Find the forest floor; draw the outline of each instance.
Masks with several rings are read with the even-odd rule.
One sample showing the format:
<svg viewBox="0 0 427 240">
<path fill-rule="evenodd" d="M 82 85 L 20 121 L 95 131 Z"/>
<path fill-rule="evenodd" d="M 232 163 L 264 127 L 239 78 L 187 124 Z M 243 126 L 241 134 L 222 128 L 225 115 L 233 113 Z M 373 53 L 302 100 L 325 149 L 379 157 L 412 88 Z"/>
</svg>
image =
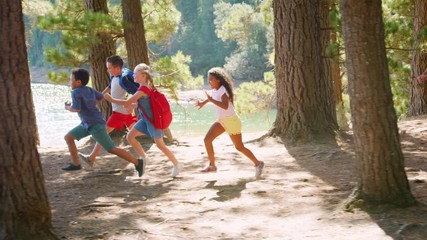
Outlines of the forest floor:
<svg viewBox="0 0 427 240">
<path fill-rule="evenodd" d="M 73 172 L 65 172 L 60 169 L 69 161 L 68 151 L 63 148 L 39 148 L 52 213 L 54 230 L 61 239 L 116 239 L 124 240 L 157 239 L 332 239 L 340 240 L 355 239 L 400 239 L 404 240 L 427 239 L 427 117 L 422 117 L 400 121 L 399 128 L 407 173 L 412 193 L 420 204 L 407 208 L 383 208 L 367 211 L 359 209 L 345 210 L 344 203 L 357 183 L 357 171 L 351 137 L 339 137 L 338 146 L 316 145 L 288 147 L 278 138 L 259 139 L 264 133 L 243 134 L 245 144 L 261 160 L 266 164 L 262 178 L 254 179 L 254 168 L 250 161 L 237 152 L 226 135 L 220 136 L 214 143 L 217 159 L 218 172 L 205 174 L 198 172 L 207 162 L 203 141 L 203 137 L 177 138 L 170 148 L 186 167 L 178 177 L 171 178 L 170 173 L 172 165 L 153 143 L 147 140 L 144 144 L 150 158 L 146 172 L 140 179 L 132 166 L 114 156 L 103 153 L 93 168 L 83 164 L 84 170 Z M 80 147 L 80 151 L 87 154 L 92 150 L 93 142 Z M 127 144 L 117 143 L 133 153 Z"/>
</svg>

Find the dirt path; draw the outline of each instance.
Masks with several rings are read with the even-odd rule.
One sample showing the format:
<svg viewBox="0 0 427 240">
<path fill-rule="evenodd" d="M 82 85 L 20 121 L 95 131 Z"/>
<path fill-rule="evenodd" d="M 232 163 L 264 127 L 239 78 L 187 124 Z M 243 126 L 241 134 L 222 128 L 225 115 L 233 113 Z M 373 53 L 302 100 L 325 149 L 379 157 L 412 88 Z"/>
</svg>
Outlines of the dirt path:
<svg viewBox="0 0 427 240">
<path fill-rule="evenodd" d="M 44 148 L 40 150 L 53 217 L 54 230 L 63 239 L 266 239 L 427 239 L 427 207 L 421 205 L 417 207 L 368 213 L 362 211 L 346 212 L 342 210 L 342 204 L 356 184 L 357 178 L 356 166 L 352 151 L 344 143 L 339 149 L 321 145 L 287 148 L 277 139 L 268 138 L 262 141 L 246 144 L 258 158 L 265 161 L 266 166 L 263 178 L 257 180 L 253 177 L 254 169 L 249 160 L 236 152 L 226 135 L 214 142 L 218 161 L 218 173 L 204 174 L 198 172 L 207 162 L 202 138 L 182 138 L 169 147 L 185 165 L 184 171 L 175 179 L 170 177 L 171 164 L 154 145 L 146 144 L 151 159 L 147 166 L 147 173 L 139 179 L 133 169 L 126 169 L 126 162 L 106 154 L 99 159 L 94 168 L 70 173 L 59 170 L 69 159 L 66 149 Z M 401 123 L 402 138 L 408 175 L 413 193 L 421 203 L 427 204 L 427 156 L 426 119 L 417 119 Z M 263 133 L 243 135 L 245 141 L 259 138 Z M 80 150 L 85 153 L 91 152 L 91 145 Z"/>
</svg>

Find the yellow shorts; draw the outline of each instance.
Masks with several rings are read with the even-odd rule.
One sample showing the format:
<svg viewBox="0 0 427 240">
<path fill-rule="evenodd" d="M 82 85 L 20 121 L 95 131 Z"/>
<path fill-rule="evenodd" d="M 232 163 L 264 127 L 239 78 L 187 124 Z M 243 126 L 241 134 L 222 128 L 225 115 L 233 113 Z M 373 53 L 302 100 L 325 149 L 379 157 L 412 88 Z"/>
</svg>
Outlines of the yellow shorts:
<svg viewBox="0 0 427 240">
<path fill-rule="evenodd" d="M 217 122 L 220 123 L 225 130 L 229 135 L 236 135 L 241 134 L 241 128 L 242 128 L 240 119 L 238 116 L 235 116 L 231 117 L 219 119 L 218 118 Z"/>
</svg>

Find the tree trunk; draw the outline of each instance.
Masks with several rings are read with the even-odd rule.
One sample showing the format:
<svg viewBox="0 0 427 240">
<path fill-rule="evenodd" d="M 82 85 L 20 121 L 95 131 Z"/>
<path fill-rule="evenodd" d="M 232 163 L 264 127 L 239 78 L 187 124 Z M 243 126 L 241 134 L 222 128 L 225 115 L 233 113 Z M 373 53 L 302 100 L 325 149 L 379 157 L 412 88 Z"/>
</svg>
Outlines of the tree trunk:
<svg viewBox="0 0 427 240">
<path fill-rule="evenodd" d="M 354 195 L 355 199 L 362 199 L 369 204 L 393 204 L 403 206 L 414 204 L 415 200 L 411 194 L 406 174 L 404 170 L 404 161 L 399 139 L 396 114 L 393 105 L 385 47 L 384 36 L 384 28 L 382 16 L 381 0 L 370 1 L 350 0 L 341 0 L 340 10 L 342 15 L 344 42 L 345 42 L 346 64 L 348 73 L 350 101 L 357 162 L 359 166 L 360 181 Z"/>
<path fill-rule="evenodd" d="M 420 85 L 417 80 L 417 77 L 421 75 L 427 68 L 427 55 L 424 49 L 419 49 L 423 40 L 418 37 L 422 29 L 426 27 L 427 23 L 427 1 L 423 0 L 415 0 L 414 25 L 414 49 L 418 49 L 413 51 L 412 55 L 411 66 L 411 78 L 410 101 L 408 111 L 408 116 L 415 116 L 425 114 L 427 113 L 427 81 Z"/>
<path fill-rule="evenodd" d="M 331 28 L 329 25 L 329 20 L 328 20 L 330 5 L 329 0 L 320 0 L 319 14 L 320 24 L 321 53 L 323 79 L 320 84 L 324 85 L 320 87 L 320 91 L 325 91 L 324 96 L 320 99 L 324 100 L 324 106 L 330 109 L 328 115 L 332 115 L 334 123 L 337 126 L 336 112 L 332 77 L 331 58 L 327 54 L 327 48 L 330 43 L 331 39 L 330 37 L 331 33 Z"/>
<path fill-rule="evenodd" d="M 340 130 L 349 130 L 350 128 L 348 123 L 348 119 L 346 115 L 346 111 L 343 100 L 342 94 L 342 78 L 343 74 L 341 73 L 340 64 L 340 60 L 339 49 L 336 55 L 330 57 L 331 71 L 331 75 L 332 81 L 335 105 L 337 122 Z M 337 37 L 337 33 L 336 29 L 330 26 L 329 31 L 330 40 L 331 44 L 338 45 Z M 328 0 L 329 9 L 334 9 L 338 4 L 335 0 Z M 328 17 L 330 16 L 325 16 Z"/>
<path fill-rule="evenodd" d="M 342 79 L 341 72 L 339 64 L 339 57 L 335 58 L 331 63 L 332 74 L 331 72 L 332 77 L 333 85 L 334 98 L 336 105 L 341 105 L 343 104 L 342 91 Z M 336 32 L 332 32 L 330 36 L 331 36 L 331 39 L 332 43 L 337 44 L 337 36 Z"/>
<path fill-rule="evenodd" d="M 115 54 L 115 43 L 111 35 L 108 33 L 99 32 L 96 39 L 93 39 L 89 52 L 89 56 L 90 72 L 94 89 L 99 91 L 103 91 L 107 87 L 109 83 L 109 77 L 106 66 L 106 61 L 107 57 Z M 84 7 L 86 12 L 100 12 L 108 14 L 108 9 L 106 0 L 84 0 Z M 106 120 L 110 116 L 112 111 L 111 104 L 105 101 L 103 101 L 100 106 L 101 112 Z"/>
<path fill-rule="evenodd" d="M 24 32 L 24 26 L 21 1 L 0 0 L 0 23 L 2 31 L 6 33 L 0 35 L 0 60 L 1 64 L 0 73 L 0 111 L 1 115 L 0 130 L 0 239 L 58 239 L 52 231 L 51 214 L 44 184 L 44 178 L 36 144 L 37 140 L 37 129 L 31 91 L 31 86 L 28 63 Z"/>
<path fill-rule="evenodd" d="M 128 68 L 133 69 L 137 64 L 142 63 L 150 64 L 148 54 L 148 50 L 145 35 L 144 21 L 141 14 L 141 2 L 133 0 L 122 0 L 123 17 L 124 25 L 124 35 L 128 57 Z"/>
<path fill-rule="evenodd" d="M 275 65 L 277 100 L 277 114 L 271 134 L 281 136 L 286 142 L 291 143 L 325 142 L 334 141 L 334 132 L 337 128 L 334 112 L 331 107 L 332 99 L 330 99 L 331 92 L 328 88 L 332 85 L 326 81 L 321 55 L 322 51 L 320 39 L 319 0 L 291 0 L 287 1 L 273 0 L 275 39 Z"/>
</svg>

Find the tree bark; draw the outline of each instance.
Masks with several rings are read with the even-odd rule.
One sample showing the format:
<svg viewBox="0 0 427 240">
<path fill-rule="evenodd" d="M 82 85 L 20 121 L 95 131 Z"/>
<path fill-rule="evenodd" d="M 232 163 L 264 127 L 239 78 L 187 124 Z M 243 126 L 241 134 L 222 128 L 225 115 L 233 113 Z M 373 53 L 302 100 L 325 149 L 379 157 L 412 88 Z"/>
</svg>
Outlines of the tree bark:
<svg viewBox="0 0 427 240">
<path fill-rule="evenodd" d="M 99 32 L 96 39 L 93 39 L 89 52 L 89 56 L 90 72 L 94 89 L 99 91 L 103 91 L 107 87 L 109 83 L 109 77 L 106 66 L 106 61 L 107 57 L 115 54 L 115 43 L 110 33 Z M 84 7 L 86 12 L 100 12 L 108 15 L 108 8 L 106 0 L 84 0 Z M 105 101 L 104 100 L 100 105 L 101 112 L 106 120 L 110 116 L 112 111 L 111 104 Z"/>
<path fill-rule="evenodd" d="M 347 69 L 348 73 L 350 101 L 357 162 L 359 166 L 360 181 L 353 197 L 360 199 L 369 204 L 393 204 L 401 206 L 406 206 L 416 203 L 411 193 L 404 167 L 404 160 L 400 144 L 397 125 L 397 120 L 393 104 L 384 40 L 384 28 L 382 16 L 381 0 L 370 1 L 350 0 L 341 0 L 340 9 L 342 17 Z"/>
<path fill-rule="evenodd" d="M 409 104 L 408 112 L 408 116 L 415 116 L 425 114 L 427 113 L 427 80 L 422 84 L 418 84 L 417 77 L 420 76 L 427 68 L 427 55 L 425 49 L 419 49 L 423 40 L 418 37 L 422 29 L 426 27 L 427 23 L 427 1 L 423 0 L 415 0 L 414 25 L 414 31 L 413 35 L 414 41 L 414 50 L 412 54 L 411 65 L 411 78 L 410 82 L 411 84 Z"/>
<path fill-rule="evenodd" d="M 331 39 L 331 32 L 328 18 L 329 14 L 330 5 L 329 0 L 320 0 L 319 14 L 320 24 L 321 53 L 322 66 L 323 74 L 321 83 L 322 85 L 319 90 L 321 91 L 325 91 L 324 96 L 320 98 L 325 101 L 324 102 L 325 107 L 329 108 L 329 113 L 333 118 L 334 124 L 338 127 L 337 122 L 336 113 L 333 84 L 332 77 L 331 58 L 327 54 L 327 48 L 330 43 Z"/>
<path fill-rule="evenodd" d="M 125 25 L 124 28 L 124 35 L 128 57 L 128 68 L 133 69 L 137 64 L 142 63 L 150 64 L 149 60 L 147 43 L 146 41 L 145 34 L 144 21 L 142 17 L 141 10 L 141 2 L 133 0 L 122 0 L 123 20 Z"/>
<path fill-rule="evenodd" d="M 31 87 L 26 46 L 25 43 L 24 26 L 21 1 L 0 0 L 0 27 L 6 34 L 0 34 L 0 60 L 1 64 L 0 73 L 0 111 L 1 115 L 0 128 L 0 239 L 58 239 L 52 231 L 51 214 L 45 187 L 42 169 L 36 144 L 37 140 L 37 129 L 31 91 Z"/>
<path fill-rule="evenodd" d="M 349 130 L 350 128 L 348 122 L 347 116 L 346 115 L 346 111 L 342 96 L 343 92 L 342 85 L 342 78 L 343 74 L 341 73 L 340 64 L 340 60 L 339 49 L 336 54 L 338 55 L 329 56 L 331 67 L 331 74 L 332 86 L 334 96 L 336 115 L 338 125 L 340 130 Z M 329 39 L 331 44 L 338 45 L 337 36 L 338 34 L 335 28 L 329 25 L 328 24 L 329 34 Z M 328 10 L 335 9 L 336 6 L 338 6 L 338 2 L 335 0 L 323 0 L 324 7 L 328 6 Z M 328 15 L 323 17 L 326 17 L 329 23 L 329 11 Z"/>
<path fill-rule="evenodd" d="M 331 84 L 326 81 L 321 55 L 322 51 L 320 37 L 319 0 L 273 0 L 275 39 L 275 65 L 277 100 L 277 112 L 276 119 L 273 125 L 272 134 L 280 136 L 288 143 L 335 142 L 335 131 L 337 127 L 334 112 L 331 107 Z"/>
<path fill-rule="evenodd" d="M 341 72 L 339 64 L 339 57 L 337 57 L 338 59 L 332 61 L 331 65 L 332 73 L 331 72 L 333 84 L 334 98 L 336 105 L 343 105 L 342 90 L 342 81 Z M 335 44 L 337 44 L 337 36 L 336 32 L 332 32 L 331 35 L 331 41 Z"/>
</svg>

